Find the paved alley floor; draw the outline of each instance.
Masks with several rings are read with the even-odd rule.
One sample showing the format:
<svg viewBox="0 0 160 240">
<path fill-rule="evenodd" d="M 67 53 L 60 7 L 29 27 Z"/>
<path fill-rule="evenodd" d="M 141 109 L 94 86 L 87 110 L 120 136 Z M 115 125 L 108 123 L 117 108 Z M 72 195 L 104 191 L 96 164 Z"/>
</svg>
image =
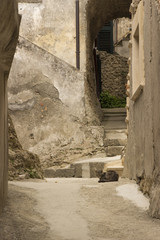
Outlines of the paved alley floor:
<svg viewBox="0 0 160 240">
<path fill-rule="evenodd" d="M 149 217 L 147 211 L 149 202 L 137 189 L 137 185 L 132 181 L 122 179 L 118 182 L 110 183 L 98 183 L 98 179 L 48 179 L 43 181 L 39 180 L 18 182 L 9 182 L 9 195 L 7 205 L 3 213 L 0 217 L 0 240 L 87 240 L 160 240 L 160 220 L 153 219 Z"/>
</svg>

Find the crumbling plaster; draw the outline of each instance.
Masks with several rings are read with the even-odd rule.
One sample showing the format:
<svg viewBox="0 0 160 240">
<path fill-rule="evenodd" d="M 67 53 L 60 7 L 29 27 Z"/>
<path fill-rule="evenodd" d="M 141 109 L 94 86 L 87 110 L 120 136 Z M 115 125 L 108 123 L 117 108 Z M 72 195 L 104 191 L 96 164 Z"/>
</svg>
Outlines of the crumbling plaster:
<svg viewBox="0 0 160 240">
<path fill-rule="evenodd" d="M 8 136 L 7 113 L 7 102 L 8 104 L 7 95 L 7 82 L 10 69 L 14 54 L 16 46 L 18 35 L 20 18 L 17 9 L 17 5 L 15 1 L 6 0 L 2 0 L 0 10 L 0 23 L 1 21 L 0 28 L 0 213 L 6 201 L 7 194 L 8 182 L 8 141 L 7 134 Z"/>
<path fill-rule="evenodd" d="M 21 37 L 20 39 L 10 75 L 9 96 L 9 108 L 11 116 L 15 125 L 16 132 L 23 147 L 35 153 L 40 157 L 43 167 L 46 167 L 54 165 L 59 165 L 63 163 L 68 163 L 73 160 L 87 155 L 98 154 L 103 155 L 103 138 L 104 130 L 99 126 L 88 126 L 85 118 L 84 93 L 84 73 L 80 72 L 70 65 L 49 53 L 43 49 Z M 25 69 L 23 65 L 27 62 Z M 16 71 L 18 67 L 20 71 Z"/>
</svg>

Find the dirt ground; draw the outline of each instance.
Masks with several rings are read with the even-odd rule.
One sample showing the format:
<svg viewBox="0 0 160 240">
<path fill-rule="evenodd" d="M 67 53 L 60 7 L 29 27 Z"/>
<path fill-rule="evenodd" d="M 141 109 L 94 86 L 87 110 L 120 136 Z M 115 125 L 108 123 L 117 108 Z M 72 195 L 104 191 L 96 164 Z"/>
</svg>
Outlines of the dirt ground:
<svg viewBox="0 0 160 240">
<path fill-rule="evenodd" d="M 22 182 L 15 181 L 9 183 L 9 195 L 7 205 L 3 213 L 0 217 L 0 240 L 87 240 L 160 240 L 160 220 L 150 218 L 147 211 L 148 205 L 148 200 L 143 197 L 138 191 L 135 183 L 128 180 L 122 179 L 118 182 L 110 183 L 98 183 L 98 179 L 76 179 L 59 179 L 35 180 L 26 180 Z"/>
</svg>

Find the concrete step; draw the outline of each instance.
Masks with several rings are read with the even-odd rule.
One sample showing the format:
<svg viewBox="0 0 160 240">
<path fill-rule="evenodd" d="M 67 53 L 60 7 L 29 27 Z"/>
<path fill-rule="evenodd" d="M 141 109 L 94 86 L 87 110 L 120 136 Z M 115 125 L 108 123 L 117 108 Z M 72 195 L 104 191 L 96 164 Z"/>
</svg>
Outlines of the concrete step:
<svg viewBox="0 0 160 240">
<path fill-rule="evenodd" d="M 46 169 L 44 173 L 44 177 L 49 178 L 73 177 L 80 178 L 94 178 L 99 177 L 99 174 L 103 171 L 105 164 L 110 162 L 110 163 L 121 159 L 121 156 L 113 156 L 115 157 L 96 158 L 87 159 L 75 162 L 71 164 L 68 168 L 64 168 L 56 169 L 53 167 Z"/>
</svg>

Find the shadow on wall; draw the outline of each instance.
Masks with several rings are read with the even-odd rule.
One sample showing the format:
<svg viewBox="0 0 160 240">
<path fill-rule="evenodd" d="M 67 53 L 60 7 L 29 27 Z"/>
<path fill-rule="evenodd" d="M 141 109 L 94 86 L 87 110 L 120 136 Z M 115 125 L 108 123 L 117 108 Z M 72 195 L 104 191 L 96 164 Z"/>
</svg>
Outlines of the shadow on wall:
<svg viewBox="0 0 160 240">
<path fill-rule="evenodd" d="M 18 14 L 16 1 L 2 0 L 0 10 L 0 44 L 0 213 L 4 205 L 7 196 L 8 180 L 8 173 L 7 175 L 8 169 L 8 140 L 7 136 L 8 134 L 7 129 L 8 131 L 7 116 L 7 81 L 10 69 L 15 51 L 18 36 L 19 32 L 19 28 L 20 18 Z"/>
</svg>

